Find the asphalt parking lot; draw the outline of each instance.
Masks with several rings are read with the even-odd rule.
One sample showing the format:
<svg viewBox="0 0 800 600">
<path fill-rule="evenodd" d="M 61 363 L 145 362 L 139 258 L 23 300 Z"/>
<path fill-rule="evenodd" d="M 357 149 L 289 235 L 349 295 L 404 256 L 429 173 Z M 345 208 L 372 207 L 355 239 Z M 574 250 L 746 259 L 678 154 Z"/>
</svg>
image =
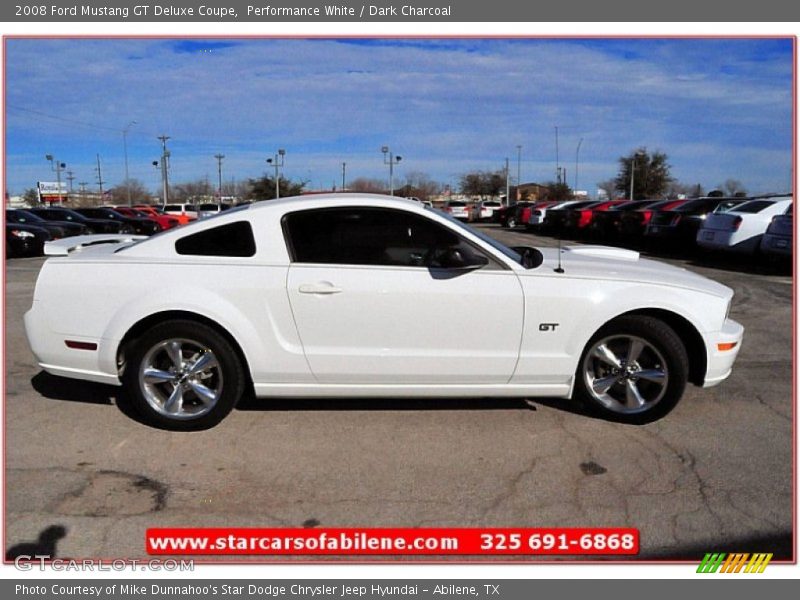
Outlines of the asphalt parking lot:
<svg viewBox="0 0 800 600">
<path fill-rule="evenodd" d="M 23 334 L 22 316 L 29 307 L 41 258 L 6 261 L 5 551 L 33 547 L 63 557 L 143 558 L 145 528 L 175 526 L 353 526 L 446 527 L 629 526 L 641 529 L 641 559 L 695 559 L 710 551 L 771 552 L 782 558 L 791 557 L 793 492 L 792 449 L 792 277 L 772 270 L 738 269 L 736 261 L 699 262 L 689 256 L 665 259 L 711 277 L 736 290 L 731 315 L 746 326 L 745 341 L 732 377 L 720 386 L 705 391 L 690 386 L 680 405 L 663 420 L 644 426 L 621 425 L 587 417 L 567 402 L 554 400 L 266 400 L 246 403 L 214 429 L 193 433 L 174 433 L 150 428 L 131 418 L 115 387 L 56 378 L 38 370 Z M 485 231 L 512 245 L 554 245 L 554 240 L 486 225 Z M 482 326 L 476 314 L 472 327 Z"/>
</svg>

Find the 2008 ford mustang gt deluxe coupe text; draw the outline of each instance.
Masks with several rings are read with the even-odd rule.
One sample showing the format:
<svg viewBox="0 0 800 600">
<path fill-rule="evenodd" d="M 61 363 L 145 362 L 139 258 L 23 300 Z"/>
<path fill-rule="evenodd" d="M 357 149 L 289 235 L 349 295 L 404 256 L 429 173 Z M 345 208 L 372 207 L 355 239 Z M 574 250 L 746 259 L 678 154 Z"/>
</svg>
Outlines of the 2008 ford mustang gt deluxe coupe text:
<svg viewBox="0 0 800 600">
<path fill-rule="evenodd" d="M 663 416 L 678 402 L 688 381 L 699 386 L 717 385 L 729 375 L 742 339 L 743 327 L 727 317 L 733 293 L 729 288 L 683 269 L 643 259 L 630 250 L 581 245 L 560 249 L 508 248 L 441 212 L 411 201 L 382 196 L 338 194 L 260 202 L 143 239 L 127 236 L 86 236 L 51 242 L 46 251 L 56 255 L 43 264 L 25 324 L 30 345 L 42 368 L 51 374 L 125 386 L 133 406 L 153 424 L 175 430 L 212 427 L 228 414 L 249 386 L 258 397 L 392 396 L 466 397 L 554 397 L 579 399 L 601 416 L 627 422 L 647 422 Z M 477 313 L 482 321 L 466 323 Z"/>
</svg>

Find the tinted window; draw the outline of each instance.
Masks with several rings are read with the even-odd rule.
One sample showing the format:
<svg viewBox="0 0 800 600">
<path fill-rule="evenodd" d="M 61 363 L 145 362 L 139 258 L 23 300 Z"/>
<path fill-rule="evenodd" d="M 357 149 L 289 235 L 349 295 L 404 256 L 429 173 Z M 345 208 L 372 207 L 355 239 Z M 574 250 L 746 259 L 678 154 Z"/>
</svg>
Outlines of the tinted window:
<svg viewBox="0 0 800 600">
<path fill-rule="evenodd" d="M 476 251 L 452 231 L 428 219 L 412 213 L 387 209 L 367 208 L 343 208 L 310 210 L 288 214 L 284 221 L 290 253 L 294 262 L 307 263 L 395 266 L 437 266 L 434 260 L 435 250 L 445 248 L 456 248 L 464 255 L 475 255 Z"/>
<path fill-rule="evenodd" d="M 461 207 L 466 206 L 466 202 L 456 201 L 452 201 L 447 203 L 448 206 L 453 207 Z"/>
<path fill-rule="evenodd" d="M 179 239 L 175 244 L 176 252 L 183 255 L 216 256 L 249 257 L 255 254 L 255 242 L 251 226 L 248 222 L 243 221 L 228 224 L 202 231 Z"/>
<path fill-rule="evenodd" d="M 746 202 L 735 208 L 735 212 L 748 213 L 757 213 L 773 205 L 774 202 L 763 200 L 752 201 Z"/>
<path fill-rule="evenodd" d="M 166 211 L 175 211 L 179 212 L 183 211 L 183 205 L 169 204 L 162 208 Z"/>
</svg>

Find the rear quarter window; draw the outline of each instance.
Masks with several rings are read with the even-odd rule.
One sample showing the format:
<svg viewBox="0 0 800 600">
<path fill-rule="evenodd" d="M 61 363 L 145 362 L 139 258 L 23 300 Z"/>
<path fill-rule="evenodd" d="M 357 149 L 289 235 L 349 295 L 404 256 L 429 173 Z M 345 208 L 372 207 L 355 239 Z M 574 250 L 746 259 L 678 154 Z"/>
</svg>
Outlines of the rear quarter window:
<svg viewBox="0 0 800 600">
<path fill-rule="evenodd" d="M 255 254 L 256 248 L 253 232 L 250 223 L 245 221 L 241 221 L 219 226 L 186 236 L 175 242 L 176 253 L 183 255 L 210 256 L 241 257 L 250 257 Z"/>
</svg>

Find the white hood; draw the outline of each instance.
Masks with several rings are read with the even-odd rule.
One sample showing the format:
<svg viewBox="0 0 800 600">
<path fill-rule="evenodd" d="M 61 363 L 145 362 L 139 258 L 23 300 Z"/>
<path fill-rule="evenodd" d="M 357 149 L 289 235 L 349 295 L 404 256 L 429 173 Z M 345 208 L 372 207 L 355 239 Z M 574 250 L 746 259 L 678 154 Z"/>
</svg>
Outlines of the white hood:
<svg viewBox="0 0 800 600">
<path fill-rule="evenodd" d="M 558 248 L 539 248 L 544 257 L 543 264 L 530 272 L 540 275 L 546 274 L 558 277 L 628 281 L 683 288 L 699 291 L 723 298 L 732 297 L 733 291 L 724 285 L 688 270 L 658 261 L 640 258 L 638 252 L 617 248 L 598 246 L 570 246 L 561 248 L 561 267 L 564 273 L 558 273 L 554 270 L 558 267 Z"/>
</svg>

